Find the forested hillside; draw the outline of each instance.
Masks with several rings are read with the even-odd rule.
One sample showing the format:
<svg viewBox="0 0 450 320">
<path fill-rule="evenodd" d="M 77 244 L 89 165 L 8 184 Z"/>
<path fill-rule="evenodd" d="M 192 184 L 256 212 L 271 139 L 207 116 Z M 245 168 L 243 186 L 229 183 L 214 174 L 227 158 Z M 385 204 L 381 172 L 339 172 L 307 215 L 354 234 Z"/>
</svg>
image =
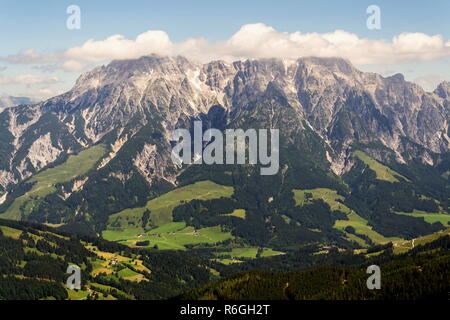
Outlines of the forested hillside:
<svg viewBox="0 0 450 320">
<path fill-rule="evenodd" d="M 72 234 L 59 232 L 52 228 L 29 223 L 0 220 L 0 299 L 14 300 L 19 299 L 33 300 L 40 299 L 99 299 L 103 300 L 128 299 L 163 299 L 176 295 L 186 289 L 205 284 L 210 280 L 211 274 L 201 260 L 181 252 L 164 252 L 134 249 L 98 238 L 80 237 Z M 70 290 L 66 288 L 67 267 L 74 264 L 80 267 L 82 286 L 80 290 Z"/>
<path fill-rule="evenodd" d="M 226 279 L 187 293 L 177 298 L 184 299 L 243 300 L 358 300 L 388 300 L 449 299 L 450 285 L 450 236 L 446 235 L 432 242 L 416 248 L 407 253 L 396 256 L 389 251 L 356 264 L 351 264 L 346 267 L 322 267 L 302 271 L 284 272 L 250 271 L 234 275 Z M 381 269 L 381 289 L 369 290 L 366 285 L 367 278 L 366 267 L 373 264 L 379 265 Z"/>
</svg>

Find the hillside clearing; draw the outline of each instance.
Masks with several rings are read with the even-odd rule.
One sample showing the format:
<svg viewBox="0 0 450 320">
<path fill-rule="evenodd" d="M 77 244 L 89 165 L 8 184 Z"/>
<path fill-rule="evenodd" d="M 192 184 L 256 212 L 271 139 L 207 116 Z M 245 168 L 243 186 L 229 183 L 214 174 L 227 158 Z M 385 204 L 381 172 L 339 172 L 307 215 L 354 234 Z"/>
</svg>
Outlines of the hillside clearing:
<svg viewBox="0 0 450 320">
<path fill-rule="evenodd" d="M 362 151 L 357 150 L 353 152 L 353 156 L 356 157 L 365 163 L 372 170 L 376 173 L 376 178 L 380 180 L 391 182 L 399 182 L 398 178 L 400 177 L 408 181 L 408 179 L 395 171 L 377 161 Z"/>
</svg>

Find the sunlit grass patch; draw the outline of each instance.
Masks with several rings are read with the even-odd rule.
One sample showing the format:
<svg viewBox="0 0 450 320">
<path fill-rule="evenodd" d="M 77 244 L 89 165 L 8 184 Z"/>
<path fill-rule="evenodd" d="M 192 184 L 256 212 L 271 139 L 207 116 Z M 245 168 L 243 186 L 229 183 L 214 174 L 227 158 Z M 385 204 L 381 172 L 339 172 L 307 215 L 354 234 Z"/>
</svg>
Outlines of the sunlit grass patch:
<svg viewBox="0 0 450 320">
<path fill-rule="evenodd" d="M 436 213 L 431 213 L 415 209 L 411 213 L 399 212 L 395 212 L 395 214 L 405 215 L 408 216 L 416 218 L 423 218 L 426 223 L 432 224 L 436 222 L 440 222 L 442 225 L 446 226 L 450 225 L 450 214 Z"/>
<path fill-rule="evenodd" d="M 353 155 L 365 163 L 372 170 L 376 173 L 376 178 L 380 180 L 391 182 L 399 182 L 398 178 L 400 177 L 408 181 L 408 179 L 397 172 L 384 165 L 383 165 L 362 151 L 357 150 L 353 152 Z"/>
</svg>

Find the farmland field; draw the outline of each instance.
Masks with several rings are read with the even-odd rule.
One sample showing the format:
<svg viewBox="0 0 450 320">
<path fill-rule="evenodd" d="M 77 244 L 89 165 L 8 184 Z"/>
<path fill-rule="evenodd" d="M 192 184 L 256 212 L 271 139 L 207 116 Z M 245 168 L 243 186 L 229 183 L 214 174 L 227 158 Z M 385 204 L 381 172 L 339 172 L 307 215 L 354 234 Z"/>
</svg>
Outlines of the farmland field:
<svg viewBox="0 0 450 320">
<path fill-rule="evenodd" d="M 112 231 L 103 231 L 103 237 L 107 240 L 114 240 L 130 246 L 136 246 L 136 243 L 142 241 L 149 241 L 148 247 L 153 247 L 156 245 L 159 249 L 168 250 L 186 250 L 185 245 L 192 244 L 212 244 L 224 241 L 233 238 L 230 232 L 222 232 L 220 226 L 209 227 L 196 230 L 192 227 L 186 227 L 174 231 L 160 232 L 163 230 L 174 230 L 172 224 L 167 227 L 164 226 L 160 227 L 158 233 L 151 230 L 144 236 L 138 237 L 139 232 L 132 233 L 131 235 L 130 230 L 137 231 L 143 231 L 138 229 L 127 229 L 122 235 L 120 232 Z"/>
<path fill-rule="evenodd" d="M 115 278 L 123 278 L 130 281 L 140 282 L 141 281 L 148 281 L 144 275 L 152 272 L 145 265 L 144 267 L 142 260 L 135 258 L 136 259 L 125 257 L 120 255 L 107 252 L 100 251 L 97 247 L 88 245 L 86 248 L 97 255 L 99 257 L 91 261 L 93 268 L 91 275 L 95 277 L 102 273 L 109 275 Z M 118 262 L 114 265 L 110 262 L 114 260 Z M 139 272 L 143 272 L 145 274 L 142 274 Z"/>
</svg>

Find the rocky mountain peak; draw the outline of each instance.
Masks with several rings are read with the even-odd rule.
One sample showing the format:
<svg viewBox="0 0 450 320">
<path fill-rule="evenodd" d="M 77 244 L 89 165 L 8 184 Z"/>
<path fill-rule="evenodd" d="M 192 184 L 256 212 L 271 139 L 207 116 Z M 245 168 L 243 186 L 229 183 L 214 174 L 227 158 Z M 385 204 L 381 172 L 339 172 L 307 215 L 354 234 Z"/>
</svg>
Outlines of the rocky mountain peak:
<svg viewBox="0 0 450 320">
<path fill-rule="evenodd" d="M 334 151 L 334 161 L 345 161 L 352 143 L 366 143 L 377 142 L 394 151 L 399 162 L 419 157 L 432 164 L 430 153 L 448 152 L 450 142 L 448 134 L 449 113 L 448 102 L 441 102 L 450 96 L 449 82 L 441 83 L 434 93 L 427 93 L 418 85 L 408 82 L 399 74 L 386 78 L 374 73 L 361 72 L 344 59 L 308 57 L 297 59 L 256 59 L 232 62 L 214 61 L 202 64 L 180 56 L 172 57 L 149 55 L 137 59 L 117 60 L 81 75 L 70 91 L 27 109 L 20 108 L 3 115 L 3 130 L 12 134 L 4 152 L 8 153 L 0 167 L 0 178 L 6 181 L 3 185 L 23 178 L 56 159 L 45 159 L 37 166 L 36 156 L 29 151 L 52 146 L 55 155 L 96 143 L 107 137 L 113 146 L 122 146 L 143 127 L 156 119 L 164 137 L 168 137 L 168 131 L 182 123 L 188 123 L 193 118 L 207 115 L 211 107 L 219 105 L 229 114 L 224 119 L 245 115 L 249 117 L 258 117 L 275 119 L 280 127 L 289 127 L 289 132 L 304 128 L 303 124 L 315 131 Z M 39 148 L 29 149 L 35 139 L 40 142 Z M 259 113 L 253 113 L 255 106 L 263 106 Z M 55 128 L 47 129 L 50 121 Z M 414 147 L 414 152 L 409 151 L 412 145 L 423 148 Z M 151 145 L 145 150 L 155 150 Z M 114 154 L 121 149 L 114 147 Z"/>
<path fill-rule="evenodd" d="M 434 93 L 444 99 L 450 99 L 450 82 L 446 81 L 442 81 L 435 90 Z"/>
<path fill-rule="evenodd" d="M 298 61 L 302 63 L 303 65 L 313 67 L 320 68 L 326 72 L 336 72 L 349 75 L 357 73 L 357 69 L 353 66 L 349 60 L 343 58 L 333 57 L 328 58 L 316 57 L 306 57 L 304 58 L 300 58 Z"/>
</svg>

